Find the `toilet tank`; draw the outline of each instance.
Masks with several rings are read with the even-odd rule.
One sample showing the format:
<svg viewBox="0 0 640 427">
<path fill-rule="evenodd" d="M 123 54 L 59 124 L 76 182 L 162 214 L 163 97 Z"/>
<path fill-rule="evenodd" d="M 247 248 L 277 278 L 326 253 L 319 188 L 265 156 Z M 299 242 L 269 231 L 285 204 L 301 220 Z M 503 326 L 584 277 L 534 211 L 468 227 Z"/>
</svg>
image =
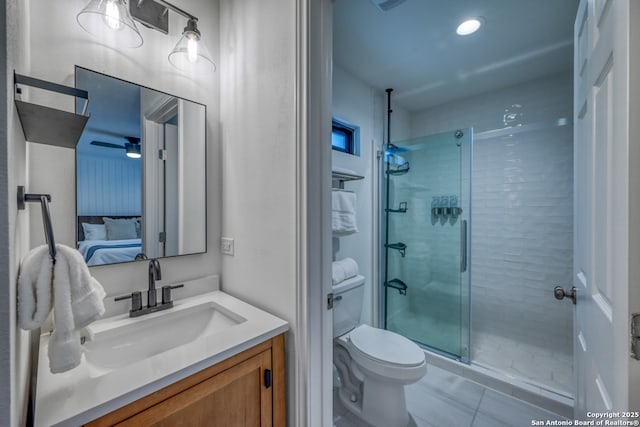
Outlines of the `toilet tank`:
<svg viewBox="0 0 640 427">
<path fill-rule="evenodd" d="M 364 293 L 364 286 L 365 280 L 364 276 L 358 275 L 333 286 L 334 303 L 333 310 L 333 336 L 338 337 L 351 330 L 360 324 Z"/>
</svg>

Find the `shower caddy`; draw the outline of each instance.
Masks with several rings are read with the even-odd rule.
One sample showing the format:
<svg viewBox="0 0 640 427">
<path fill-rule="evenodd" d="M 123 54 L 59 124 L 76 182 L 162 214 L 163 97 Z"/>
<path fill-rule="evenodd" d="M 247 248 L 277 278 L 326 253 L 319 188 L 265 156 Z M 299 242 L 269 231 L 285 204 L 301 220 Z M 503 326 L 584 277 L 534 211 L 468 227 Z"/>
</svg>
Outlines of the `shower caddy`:
<svg viewBox="0 0 640 427">
<path fill-rule="evenodd" d="M 385 209 L 385 242 L 384 246 L 385 254 L 384 270 L 385 302 L 385 313 L 387 302 L 387 291 L 389 287 L 398 291 L 400 295 L 407 295 L 408 286 L 404 281 L 398 278 L 389 279 L 388 274 L 388 265 L 389 249 L 397 250 L 403 259 L 406 255 L 407 245 L 403 242 L 399 242 L 389 243 L 389 220 L 390 214 L 405 214 L 408 210 L 408 202 L 400 202 L 397 208 L 389 208 L 390 178 L 407 174 L 411 168 L 408 160 L 392 169 L 390 160 L 387 156 L 388 151 L 396 147 L 391 142 L 390 123 L 392 110 L 391 107 L 391 93 L 394 89 L 386 88 L 387 98 L 387 130 L 386 149 L 384 150 L 385 170 L 385 194 L 387 207 Z M 384 327 L 387 328 L 385 315 L 385 322 Z"/>
</svg>

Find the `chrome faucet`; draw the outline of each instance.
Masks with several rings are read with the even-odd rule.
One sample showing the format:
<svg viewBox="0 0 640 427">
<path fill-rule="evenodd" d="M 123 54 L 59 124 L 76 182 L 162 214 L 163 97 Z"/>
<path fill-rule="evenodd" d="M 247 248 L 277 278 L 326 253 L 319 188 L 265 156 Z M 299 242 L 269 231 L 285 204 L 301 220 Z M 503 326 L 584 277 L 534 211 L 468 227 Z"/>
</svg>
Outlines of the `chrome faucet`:
<svg viewBox="0 0 640 427">
<path fill-rule="evenodd" d="M 157 294 L 155 284 L 155 280 L 161 280 L 161 269 L 160 265 L 159 260 L 154 258 L 149 260 L 148 290 L 147 296 L 148 307 L 155 307 L 157 304 Z"/>
</svg>

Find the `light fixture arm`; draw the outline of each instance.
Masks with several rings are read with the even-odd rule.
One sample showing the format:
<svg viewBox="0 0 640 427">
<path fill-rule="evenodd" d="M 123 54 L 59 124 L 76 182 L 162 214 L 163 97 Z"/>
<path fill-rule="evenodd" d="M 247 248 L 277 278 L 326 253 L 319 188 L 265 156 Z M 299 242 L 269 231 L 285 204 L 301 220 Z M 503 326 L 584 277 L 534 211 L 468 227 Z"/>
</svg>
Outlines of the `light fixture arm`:
<svg viewBox="0 0 640 427">
<path fill-rule="evenodd" d="M 161 5 L 179 14 L 188 19 L 197 21 L 198 19 L 197 17 L 191 14 L 164 0 L 138 0 L 138 7 L 139 7 L 146 1 L 152 1 Z"/>
</svg>

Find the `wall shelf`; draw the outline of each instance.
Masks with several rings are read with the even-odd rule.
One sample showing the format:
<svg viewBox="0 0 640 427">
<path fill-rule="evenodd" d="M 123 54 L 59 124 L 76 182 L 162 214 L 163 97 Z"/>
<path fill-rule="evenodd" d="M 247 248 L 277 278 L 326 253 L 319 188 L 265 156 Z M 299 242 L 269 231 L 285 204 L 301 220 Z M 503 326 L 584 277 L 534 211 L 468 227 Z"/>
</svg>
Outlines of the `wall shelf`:
<svg viewBox="0 0 640 427">
<path fill-rule="evenodd" d="M 14 100 L 26 141 L 70 148 L 75 148 L 90 117 L 86 113 L 88 102 L 88 92 L 78 89 L 14 73 L 15 98 Z M 77 114 L 24 101 L 18 99 L 23 91 L 19 85 L 29 86 L 83 99 L 85 100 L 82 114 Z"/>
<path fill-rule="evenodd" d="M 337 187 L 334 183 L 333 188 L 337 188 L 344 189 L 344 182 L 356 180 L 360 180 L 364 179 L 364 176 L 359 175 L 346 172 L 338 171 L 332 171 L 332 182 L 337 183 Z"/>
</svg>

